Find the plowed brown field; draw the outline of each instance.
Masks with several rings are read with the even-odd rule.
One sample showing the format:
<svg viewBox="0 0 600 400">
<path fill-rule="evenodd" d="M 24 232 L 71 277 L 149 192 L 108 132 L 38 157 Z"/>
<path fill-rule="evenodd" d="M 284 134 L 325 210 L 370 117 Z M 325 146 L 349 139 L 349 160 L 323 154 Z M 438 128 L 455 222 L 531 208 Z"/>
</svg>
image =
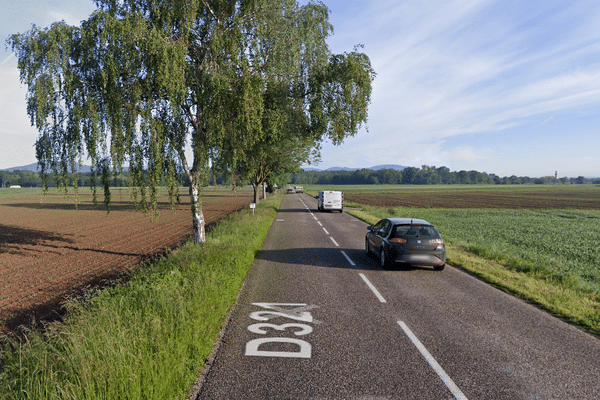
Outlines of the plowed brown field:
<svg viewBox="0 0 600 400">
<path fill-rule="evenodd" d="M 566 187 L 558 189 L 552 188 L 548 189 L 542 188 L 510 190 L 428 190 L 424 191 L 412 190 L 401 191 L 390 193 L 372 192 L 372 193 L 348 191 L 344 192 L 345 201 L 384 207 L 407 206 L 442 208 L 487 208 L 528 209 L 553 208 L 600 209 L 600 187 L 582 188 L 576 187 L 572 188 Z"/>
<path fill-rule="evenodd" d="M 93 204 L 89 192 L 80 191 L 78 209 L 75 209 L 73 198 L 67 199 L 61 194 L 51 194 L 41 198 L 39 191 L 0 192 L 0 332 L 10 331 L 25 319 L 47 316 L 61 301 L 89 286 L 100 284 L 120 275 L 143 260 L 174 247 L 193 236 L 189 196 L 181 196 L 182 204 L 176 205 L 174 213 L 166 198 L 159 204 L 160 216 L 156 219 L 135 210 L 128 193 L 120 195 L 118 189 L 113 191 L 113 200 L 110 213 L 106 212 L 101 199 L 98 205 Z M 216 222 L 227 214 L 245 207 L 252 202 L 252 190 L 239 191 L 207 189 L 203 192 L 203 210 L 207 225 Z"/>
</svg>

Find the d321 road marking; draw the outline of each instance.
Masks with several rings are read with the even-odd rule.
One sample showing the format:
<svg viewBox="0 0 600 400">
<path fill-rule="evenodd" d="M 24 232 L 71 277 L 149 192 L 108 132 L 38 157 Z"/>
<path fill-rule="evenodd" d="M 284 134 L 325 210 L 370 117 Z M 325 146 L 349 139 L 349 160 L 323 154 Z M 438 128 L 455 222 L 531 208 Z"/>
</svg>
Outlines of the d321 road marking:
<svg viewBox="0 0 600 400">
<path fill-rule="evenodd" d="M 313 332 L 313 327 L 305 323 L 318 323 L 318 321 L 314 320 L 309 310 L 317 306 L 301 303 L 252 303 L 252 305 L 259 307 L 263 310 L 251 312 L 249 317 L 256 321 L 268 321 L 278 318 L 285 318 L 300 322 L 277 324 L 266 322 L 256 323 L 248 326 L 248 330 L 253 333 L 259 335 L 268 335 L 277 332 L 283 332 L 296 337 L 263 337 L 251 340 L 246 343 L 245 356 L 275 357 L 294 358 L 311 358 L 312 350 L 311 344 L 305 340 L 297 338 L 297 336 L 302 336 L 307 335 Z M 278 346 L 271 345 L 269 350 L 261 350 L 260 346 L 269 343 L 282 343 L 287 350 L 272 350 Z M 289 346 L 284 344 L 292 344 L 299 349 L 296 351 L 289 351 Z"/>
</svg>

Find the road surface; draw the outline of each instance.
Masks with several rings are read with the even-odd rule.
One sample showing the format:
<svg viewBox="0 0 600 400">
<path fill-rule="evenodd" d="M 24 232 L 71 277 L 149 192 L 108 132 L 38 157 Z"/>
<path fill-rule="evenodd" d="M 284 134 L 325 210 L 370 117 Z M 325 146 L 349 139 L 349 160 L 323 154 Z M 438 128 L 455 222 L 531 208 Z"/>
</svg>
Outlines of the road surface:
<svg viewBox="0 0 600 400">
<path fill-rule="evenodd" d="M 318 213 L 315 199 L 306 194 L 291 194 L 285 196 L 274 222 L 246 280 L 216 353 L 204 377 L 197 399 L 596 399 L 600 398 L 600 340 L 451 266 L 442 271 L 423 268 L 382 271 L 374 259 L 363 254 L 366 224 L 345 213 Z"/>
</svg>

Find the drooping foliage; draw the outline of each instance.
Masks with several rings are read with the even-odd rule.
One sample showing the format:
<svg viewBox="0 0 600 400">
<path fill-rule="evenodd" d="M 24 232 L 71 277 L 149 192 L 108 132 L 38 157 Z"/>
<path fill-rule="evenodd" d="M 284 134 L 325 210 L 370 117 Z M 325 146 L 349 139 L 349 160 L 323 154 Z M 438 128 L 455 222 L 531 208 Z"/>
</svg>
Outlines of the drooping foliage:
<svg viewBox="0 0 600 400">
<path fill-rule="evenodd" d="M 34 26 L 29 32 L 14 35 L 8 40 L 18 58 L 22 82 L 28 86 L 27 105 L 31 121 L 41 133 L 35 147 L 42 175 L 53 173 L 59 185 L 66 187 L 68 176 L 86 156 L 91 159 L 94 175 L 103 184 L 105 203 L 110 206 L 109 177 L 125 168 L 130 168 L 135 201 L 143 210 L 156 209 L 158 184 L 166 178 L 172 199 L 177 195 L 176 174 L 183 170 L 189 177 L 193 219 L 197 242 L 204 242 L 204 221 L 201 208 L 201 189 L 207 179 L 209 155 L 226 156 L 230 167 L 243 164 L 245 176 L 250 176 L 258 163 L 244 161 L 257 158 L 256 149 L 285 139 L 313 147 L 325 138 L 340 144 L 347 135 L 353 135 L 366 120 L 373 73 L 367 56 L 356 51 L 332 56 L 325 41 L 333 30 L 328 21 L 328 9 L 320 2 L 300 6 L 293 0 L 96 0 L 97 10 L 77 28 L 60 22 L 43 29 Z"/>
</svg>

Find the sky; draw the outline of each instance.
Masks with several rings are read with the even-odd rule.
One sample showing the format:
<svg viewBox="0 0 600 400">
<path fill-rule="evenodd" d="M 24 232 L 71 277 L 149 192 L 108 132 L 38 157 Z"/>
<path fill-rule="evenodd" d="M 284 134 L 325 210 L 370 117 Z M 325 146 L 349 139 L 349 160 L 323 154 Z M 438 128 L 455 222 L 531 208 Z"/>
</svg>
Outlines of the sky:
<svg viewBox="0 0 600 400">
<path fill-rule="evenodd" d="M 321 163 L 309 167 L 324 169 L 334 167 L 364 168 L 386 164 L 420 167 L 424 165 L 445 166 L 453 171 L 474 170 L 505 176 L 549 176 L 557 173 L 559 177 L 600 176 L 600 1 L 513 0 L 324 0 L 335 32 L 327 41 L 333 53 L 351 52 L 357 44 L 369 57 L 376 74 L 366 127 L 337 147 L 325 142 L 321 151 Z M 37 132 L 30 124 L 25 105 L 26 88 L 20 84 L 15 56 L 1 45 L 0 63 L 0 169 L 34 163 Z M 0 0 L 0 38 L 29 30 L 33 24 L 43 27 L 59 19 L 76 26 L 96 8 L 90 0 Z"/>
</svg>

